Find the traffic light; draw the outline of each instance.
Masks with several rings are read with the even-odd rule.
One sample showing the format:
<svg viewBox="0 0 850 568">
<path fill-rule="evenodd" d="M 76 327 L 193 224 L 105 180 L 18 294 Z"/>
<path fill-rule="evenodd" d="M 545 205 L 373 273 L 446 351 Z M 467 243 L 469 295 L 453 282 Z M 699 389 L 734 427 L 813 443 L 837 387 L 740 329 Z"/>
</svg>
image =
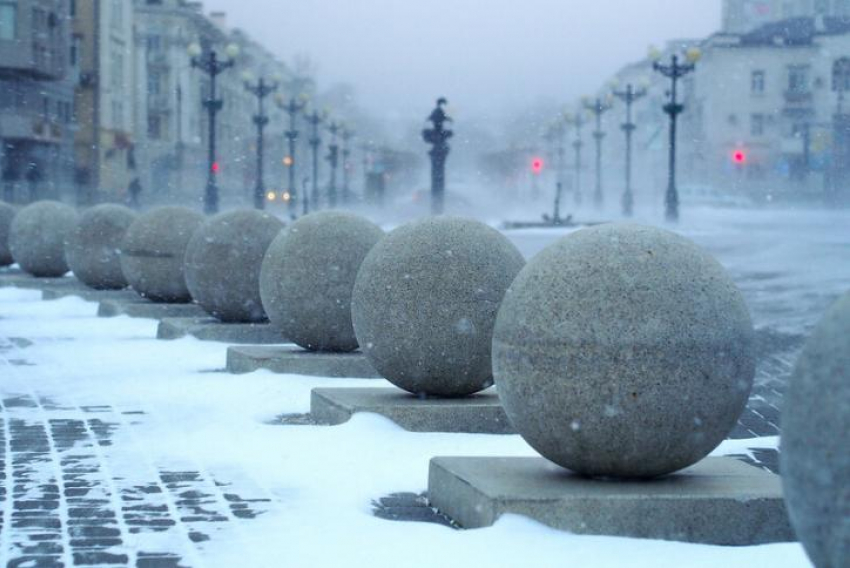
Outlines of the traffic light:
<svg viewBox="0 0 850 568">
<path fill-rule="evenodd" d="M 532 172 L 536 175 L 540 174 L 543 168 L 544 164 L 543 159 L 538 157 L 539 158 L 533 158 L 531 164 Z"/>
<path fill-rule="evenodd" d="M 218 174 L 220 170 L 220 166 L 218 162 L 217 161 L 212 163 L 212 173 L 214 174 Z"/>
<path fill-rule="evenodd" d="M 732 159 L 735 164 L 742 165 L 747 162 L 747 155 L 745 151 L 741 149 L 737 149 L 732 154 Z"/>
</svg>

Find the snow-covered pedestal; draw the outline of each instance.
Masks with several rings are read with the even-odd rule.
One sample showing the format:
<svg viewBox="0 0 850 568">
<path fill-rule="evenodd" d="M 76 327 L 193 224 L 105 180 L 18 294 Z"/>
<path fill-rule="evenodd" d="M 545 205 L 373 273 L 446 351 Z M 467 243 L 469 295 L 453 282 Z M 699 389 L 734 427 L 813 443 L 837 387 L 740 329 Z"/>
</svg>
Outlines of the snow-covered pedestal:
<svg viewBox="0 0 850 568">
<path fill-rule="evenodd" d="M 294 345 L 268 346 L 251 346 L 231 346 L 227 352 L 227 371 L 234 374 L 249 373 L 258 370 L 268 370 L 276 373 L 338 378 L 355 378 L 376 379 L 381 377 L 361 352 L 333 353 L 304 350 Z"/>
<path fill-rule="evenodd" d="M 732 458 L 707 458 L 678 473 L 650 481 L 598 480 L 573 474 L 542 458 L 510 457 L 438 457 L 431 460 L 429 475 L 429 497 L 431 504 L 465 528 L 478 528 L 492 525 L 503 513 L 525 515 L 549 526 L 574 533 L 669 540 L 722 545 L 742 546 L 795 540 L 784 505 L 780 477 Z"/>
<path fill-rule="evenodd" d="M 99 290 L 93 289 L 79 282 L 78 285 L 67 285 L 63 284 L 44 286 L 42 289 L 42 300 L 55 300 L 70 296 L 78 297 L 89 302 L 101 302 L 106 300 L 123 301 L 129 301 L 138 300 L 138 295 L 130 289 L 112 290 Z"/>
<path fill-rule="evenodd" d="M 420 432 L 482 433 L 491 434 L 510 434 L 514 432 L 496 393 L 491 389 L 470 396 L 455 398 L 422 398 L 395 388 L 316 388 L 311 391 L 311 417 L 319 424 L 337 425 L 348 421 L 355 413 L 362 412 L 379 414 L 388 418 L 406 430 Z"/>
<path fill-rule="evenodd" d="M 199 305 L 192 303 L 157 303 L 135 295 L 133 299 L 123 300 L 110 299 L 101 301 L 98 308 L 98 317 L 115 317 L 123 315 L 138 318 L 159 319 L 181 317 L 203 317 L 207 314 Z"/>
<path fill-rule="evenodd" d="M 160 321 L 157 332 L 157 339 L 171 340 L 189 336 L 202 340 L 241 344 L 279 344 L 288 342 L 282 337 L 281 332 L 267 323 L 225 323 L 213 317 L 176 317 L 172 318 L 165 318 Z"/>
</svg>

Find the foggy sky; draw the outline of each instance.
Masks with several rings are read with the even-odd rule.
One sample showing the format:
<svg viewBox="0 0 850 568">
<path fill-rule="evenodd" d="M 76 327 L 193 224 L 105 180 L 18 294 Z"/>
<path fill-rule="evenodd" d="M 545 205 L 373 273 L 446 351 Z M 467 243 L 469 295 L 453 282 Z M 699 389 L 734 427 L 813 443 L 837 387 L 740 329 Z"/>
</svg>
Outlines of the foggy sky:
<svg viewBox="0 0 850 568">
<path fill-rule="evenodd" d="M 539 98 L 569 100 L 594 91 L 623 64 L 643 57 L 649 44 L 661 45 L 668 39 L 706 36 L 719 28 L 721 0 L 262 0 L 204 0 L 205 10 L 226 10 L 229 25 L 242 28 L 287 62 L 296 53 L 309 53 L 317 64 L 320 89 L 340 80 L 355 85 L 360 103 L 383 117 L 428 111 L 437 95 L 449 97 L 454 115 L 482 116 L 518 107 Z"/>
</svg>

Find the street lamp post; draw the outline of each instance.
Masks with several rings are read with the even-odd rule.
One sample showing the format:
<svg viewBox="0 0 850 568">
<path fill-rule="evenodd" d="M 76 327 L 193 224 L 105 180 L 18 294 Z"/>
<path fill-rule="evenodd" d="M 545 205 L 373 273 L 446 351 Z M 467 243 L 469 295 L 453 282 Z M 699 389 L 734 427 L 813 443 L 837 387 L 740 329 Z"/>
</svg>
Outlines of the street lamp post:
<svg viewBox="0 0 850 568">
<path fill-rule="evenodd" d="M 678 80 L 695 70 L 695 64 L 699 57 L 699 50 L 692 49 L 688 51 L 685 64 L 680 62 L 680 58 L 677 54 L 673 54 L 669 65 L 662 64 L 657 60 L 653 62 L 653 69 L 671 80 L 671 89 L 669 93 L 669 102 L 663 106 L 664 112 L 670 116 L 669 147 L 669 164 L 668 185 L 665 197 L 665 218 L 672 223 L 679 220 L 679 198 L 676 183 L 676 145 L 677 117 L 684 111 L 684 105 L 678 102 L 677 95 Z"/>
<path fill-rule="evenodd" d="M 250 80 L 246 80 L 244 85 L 246 90 L 255 96 L 258 102 L 258 113 L 252 118 L 257 128 L 257 164 L 256 183 L 254 193 L 254 205 L 256 209 L 264 210 L 266 199 L 264 181 L 264 130 L 269 122 L 269 117 L 265 114 L 264 105 L 265 98 L 277 90 L 278 86 L 277 82 L 267 83 L 262 77 L 255 83 L 251 83 Z"/>
<path fill-rule="evenodd" d="M 192 68 L 198 68 L 209 76 L 210 84 L 208 98 L 202 102 L 208 113 L 209 131 L 208 160 L 208 172 L 204 198 L 204 209 L 207 214 L 214 214 L 218 212 L 219 202 L 219 193 L 216 178 L 219 168 L 216 158 L 216 114 L 223 109 L 223 100 L 217 98 L 216 85 L 216 77 L 221 73 L 235 64 L 234 58 L 238 53 L 238 48 L 232 45 L 227 48 L 228 59 L 224 60 L 219 59 L 217 53 L 214 49 L 210 49 L 206 54 L 202 54 L 201 47 L 193 43 L 189 48 Z"/>
<path fill-rule="evenodd" d="M 338 136 L 342 128 L 340 124 L 334 121 L 328 125 L 328 131 L 331 135 L 331 139 L 328 148 L 328 154 L 326 157 L 330 165 L 330 177 L 328 189 L 328 204 L 330 208 L 335 208 L 337 204 L 337 189 L 336 185 L 337 179 L 337 172 L 339 157 L 339 151 Z"/>
<path fill-rule="evenodd" d="M 443 126 L 451 120 L 443 108 L 447 103 L 446 99 L 442 97 L 437 100 L 437 106 L 432 112 L 428 119 L 433 124 L 433 128 L 424 129 L 422 133 L 424 141 L 432 146 L 429 152 L 432 167 L 431 171 L 432 215 L 439 215 L 443 213 L 444 207 L 445 181 L 445 163 L 450 150 L 448 141 L 453 135 L 453 131 L 447 129 Z"/>
<path fill-rule="evenodd" d="M 343 186 L 342 184 L 342 201 L 344 205 L 348 205 L 351 199 L 350 190 L 350 183 L 351 163 L 349 159 L 351 154 L 350 141 L 354 137 L 354 133 L 351 129 L 344 127 L 341 132 L 342 148 Z"/>
<path fill-rule="evenodd" d="M 635 89 L 630 82 L 623 91 L 614 90 L 613 94 L 625 103 L 626 107 L 626 122 L 621 125 L 621 129 L 625 132 L 626 144 L 625 183 L 625 187 L 622 199 L 622 207 L 623 215 L 628 217 L 632 216 L 634 199 L 632 187 L 632 138 L 636 126 L 633 121 L 632 110 L 633 103 L 647 95 L 646 88 Z"/>
<path fill-rule="evenodd" d="M 321 139 L 319 135 L 319 126 L 324 120 L 323 114 L 316 110 L 306 115 L 306 119 L 311 128 L 311 136 L 308 141 L 311 148 L 312 156 L 312 182 L 310 201 L 314 210 L 318 210 L 319 204 L 319 189 L 318 182 L 319 160 L 319 147 L 321 143 Z"/>
<path fill-rule="evenodd" d="M 575 115 L 567 115 L 565 119 L 567 123 L 575 127 L 576 133 L 576 138 L 572 144 L 575 154 L 575 192 L 574 197 L 576 206 L 580 206 L 582 202 L 581 173 L 582 167 L 582 149 L 583 145 L 582 136 L 582 129 L 585 123 L 585 119 L 582 112 L 578 111 Z"/>
<path fill-rule="evenodd" d="M 295 158 L 296 150 L 296 143 L 299 133 L 296 127 L 296 117 L 304 108 L 305 102 L 292 97 L 288 102 L 279 106 L 289 115 L 289 129 L 285 132 L 285 136 L 288 142 L 288 155 L 284 160 L 288 170 L 288 192 L 290 197 L 288 207 L 290 218 L 295 219 L 297 210 L 296 167 L 296 162 Z M 307 211 L 307 195 L 304 196 L 305 210 L 305 214 Z"/>
<path fill-rule="evenodd" d="M 583 105 L 588 111 L 592 112 L 595 118 L 595 128 L 593 135 L 595 142 L 595 180 L 594 203 L 597 208 L 601 208 L 604 202 L 604 196 L 602 188 L 602 144 L 605 134 L 602 130 L 602 125 L 601 121 L 603 114 L 612 108 L 611 101 L 598 97 L 594 100 L 587 100 L 583 101 Z"/>
</svg>

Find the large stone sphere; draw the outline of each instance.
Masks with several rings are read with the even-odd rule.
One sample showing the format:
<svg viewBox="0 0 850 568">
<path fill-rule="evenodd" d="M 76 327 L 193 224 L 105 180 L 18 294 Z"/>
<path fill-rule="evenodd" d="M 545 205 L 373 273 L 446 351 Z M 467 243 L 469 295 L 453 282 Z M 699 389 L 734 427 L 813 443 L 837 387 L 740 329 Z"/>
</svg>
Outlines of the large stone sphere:
<svg viewBox="0 0 850 568">
<path fill-rule="evenodd" d="M 255 210 L 239 210 L 220 214 L 206 221 L 194 234 L 186 251 L 185 262 L 186 281 L 193 298 L 210 314 L 224 322 L 260 322 L 266 319 L 260 295 L 260 269 L 267 249 L 284 227 L 284 223 L 274 216 Z"/>
<path fill-rule="evenodd" d="M 384 235 L 380 228 L 367 220 L 349 213 L 328 211 L 307 215 L 294 223 L 271 244 L 263 261 L 260 279 L 260 290 L 264 308 L 271 322 L 291 341 L 307 349 L 319 351 L 348 352 L 358 347 L 351 316 L 351 298 L 358 271 L 365 257 Z"/>
<path fill-rule="evenodd" d="M 38 277 L 60 277 L 69 271 L 65 256 L 65 244 L 75 226 L 78 215 L 73 207 L 54 201 L 39 201 L 21 209 L 13 219 L 9 234 L 9 247 L 15 260 L 24 271 Z"/>
<path fill-rule="evenodd" d="M 12 221 L 15 216 L 17 211 L 14 206 L 4 202 L 0 202 L 0 266 L 8 266 L 14 263 L 11 251 L 9 247 L 9 235 Z"/>
<path fill-rule="evenodd" d="M 368 359 L 379 373 L 398 387 L 418 395 L 447 396 L 466 396 L 492 385 L 491 340 L 497 311 L 506 290 L 524 264 L 523 256 L 510 241 L 494 229 L 475 221 L 456 218 L 439 217 L 407 224 L 393 231 L 374 247 L 363 262 L 356 280 L 352 300 L 353 324 L 358 342 Z"/>
<path fill-rule="evenodd" d="M 127 207 L 113 204 L 104 204 L 89 209 L 81 215 L 67 242 L 65 251 L 68 264 L 76 277 L 85 284 L 95 289 L 120 289 L 127 287 L 127 281 L 121 269 L 119 250 L 120 244 L 127 230 L 136 218 L 136 214 Z"/>
<path fill-rule="evenodd" d="M 130 286 L 142 296 L 156 302 L 171 302 L 175 303 L 188 302 L 192 299 L 187 287 L 184 274 L 184 258 L 187 246 L 195 230 L 203 223 L 204 217 L 199 213 L 183 207 L 162 207 L 139 216 L 128 228 L 121 245 L 121 269 Z"/>
<path fill-rule="evenodd" d="M 549 460 L 584 475 L 629 478 L 646 478 L 671 473 L 695 463 L 712 451 L 732 429 L 747 403 L 754 375 L 754 331 L 743 296 L 718 262 L 691 242 L 665 230 L 628 224 L 613 224 L 582 230 L 562 238 L 532 259 L 511 286 L 500 309 L 493 339 L 494 378 L 509 420 L 528 443 Z"/>
<path fill-rule="evenodd" d="M 798 537 L 816 567 L 850 567 L 850 452 L 848 448 L 850 436 L 850 293 L 832 307 L 814 331 L 799 358 L 783 402 L 780 462 L 785 497 L 790 519 Z"/>
</svg>

